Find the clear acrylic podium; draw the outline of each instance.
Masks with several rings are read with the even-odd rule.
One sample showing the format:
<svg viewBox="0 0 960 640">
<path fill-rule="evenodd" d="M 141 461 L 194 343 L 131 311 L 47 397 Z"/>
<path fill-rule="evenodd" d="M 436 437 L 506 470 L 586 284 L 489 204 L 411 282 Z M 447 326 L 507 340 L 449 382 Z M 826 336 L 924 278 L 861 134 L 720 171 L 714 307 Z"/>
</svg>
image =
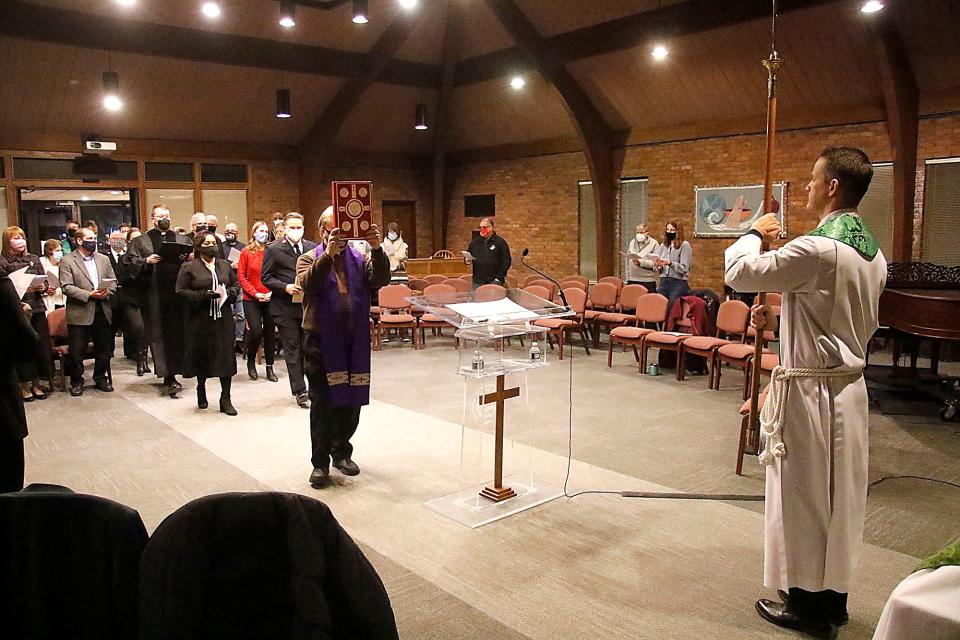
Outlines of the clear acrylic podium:
<svg viewBox="0 0 960 640">
<path fill-rule="evenodd" d="M 569 316 L 573 311 L 518 289 L 507 289 L 494 296 L 465 293 L 409 297 L 411 303 L 455 326 L 460 353 L 457 372 L 464 380 L 464 405 L 461 435 L 460 468 L 464 488 L 424 503 L 426 507 L 463 525 L 475 528 L 551 500 L 563 494 L 560 488 L 535 476 L 530 437 L 537 422 L 534 415 L 550 406 L 549 398 L 539 391 L 541 370 L 549 365 L 545 329 L 535 326 L 536 320 Z"/>
</svg>

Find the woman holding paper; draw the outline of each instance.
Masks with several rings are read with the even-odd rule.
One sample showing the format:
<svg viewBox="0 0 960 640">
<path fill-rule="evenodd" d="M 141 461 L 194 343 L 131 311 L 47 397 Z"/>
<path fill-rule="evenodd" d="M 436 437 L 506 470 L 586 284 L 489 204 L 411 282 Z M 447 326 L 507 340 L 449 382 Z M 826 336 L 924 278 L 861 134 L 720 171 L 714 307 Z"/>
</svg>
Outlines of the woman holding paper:
<svg viewBox="0 0 960 640">
<path fill-rule="evenodd" d="M 65 297 L 59 285 L 59 263 L 64 254 L 61 242 L 56 239 L 49 239 L 44 242 L 43 250 L 44 255 L 40 257 L 40 262 L 44 269 L 44 273 L 51 274 L 56 280 L 57 285 L 54 289 L 54 293 L 44 297 L 46 312 L 48 314 L 58 308 L 64 307 L 66 303 Z"/>
<path fill-rule="evenodd" d="M 40 347 L 35 358 L 31 361 L 17 365 L 23 400 L 29 402 L 35 399 L 41 400 L 46 398 L 47 394 L 40 384 L 41 377 L 49 386 L 52 375 L 52 357 L 44 296 L 55 294 L 55 289 L 49 289 L 46 283 L 32 282 L 46 273 L 39 257 L 28 252 L 25 233 L 20 227 L 10 226 L 3 231 L 0 252 L 0 272 L 11 277 L 18 292 L 23 291 L 21 301 L 31 307 L 31 324 L 38 335 Z"/>
<path fill-rule="evenodd" d="M 234 349 L 234 327 L 232 305 L 241 293 L 236 274 L 228 261 L 221 258 L 216 236 L 210 233 L 197 234 L 194 247 L 194 259 L 183 264 L 177 278 L 176 293 L 187 301 L 183 350 L 183 377 L 198 377 L 197 398 L 199 408 L 206 409 L 208 405 L 205 384 L 208 377 L 219 377 L 221 385 L 220 411 L 231 416 L 238 415 L 231 402 L 231 381 L 237 370 Z"/>
</svg>

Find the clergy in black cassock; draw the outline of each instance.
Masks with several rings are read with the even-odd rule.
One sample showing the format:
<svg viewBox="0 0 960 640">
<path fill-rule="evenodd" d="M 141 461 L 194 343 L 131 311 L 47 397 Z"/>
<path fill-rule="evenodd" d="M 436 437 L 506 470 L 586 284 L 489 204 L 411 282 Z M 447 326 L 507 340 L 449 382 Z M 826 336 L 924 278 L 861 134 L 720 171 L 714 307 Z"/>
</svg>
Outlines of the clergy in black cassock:
<svg viewBox="0 0 960 640">
<path fill-rule="evenodd" d="M 139 286 L 143 288 L 143 304 L 141 308 L 146 336 L 153 356 L 155 374 L 164 379 L 167 394 L 174 398 L 182 388 L 175 376 L 182 373 L 184 330 L 183 299 L 176 295 L 176 280 L 185 255 L 178 256 L 164 247 L 164 243 L 175 243 L 185 245 L 189 250 L 190 242 L 187 237 L 170 229 L 170 213 L 166 206 L 159 204 L 152 208 L 153 229 L 133 240 L 122 260 L 127 265 Z"/>
</svg>

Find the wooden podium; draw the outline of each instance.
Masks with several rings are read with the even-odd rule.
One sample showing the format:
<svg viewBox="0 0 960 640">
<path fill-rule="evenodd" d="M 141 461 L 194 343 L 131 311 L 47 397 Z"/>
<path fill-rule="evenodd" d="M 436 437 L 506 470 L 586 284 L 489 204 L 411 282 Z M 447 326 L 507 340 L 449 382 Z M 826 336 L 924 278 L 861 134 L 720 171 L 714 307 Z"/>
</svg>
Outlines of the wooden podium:
<svg viewBox="0 0 960 640">
<path fill-rule="evenodd" d="M 423 276 L 435 274 L 446 275 L 453 277 L 470 272 L 470 267 L 467 266 L 462 258 L 408 258 L 405 262 L 407 275 L 411 278 L 422 278 Z"/>
</svg>

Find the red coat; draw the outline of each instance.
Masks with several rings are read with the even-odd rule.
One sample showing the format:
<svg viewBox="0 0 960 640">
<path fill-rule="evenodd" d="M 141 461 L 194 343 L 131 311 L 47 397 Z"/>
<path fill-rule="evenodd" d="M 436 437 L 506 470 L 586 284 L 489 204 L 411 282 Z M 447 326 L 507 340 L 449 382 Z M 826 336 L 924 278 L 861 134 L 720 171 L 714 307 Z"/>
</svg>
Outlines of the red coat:
<svg viewBox="0 0 960 640">
<path fill-rule="evenodd" d="M 256 293 L 269 293 L 270 290 L 264 286 L 261 280 L 261 271 L 262 263 L 265 251 L 252 252 L 246 246 L 241 252 L 239 260 L 237 273 L 239 282 L 243 291 L 243 300 L 256 301 Z"/>
<path fill-rule="evenodd" d="M 688 295 L 676 300 L 665 322 L 665 330 L 674 332 L 677 321 L 682 317 L 682 303 L 686 302 L 688 306 L 687 318 L 693 323 L 691 334 L 701 336 L 713 336 L 715 332 L 712 318 L 707 311 L 706 302 L 698 296 Z"/>
</svg>

